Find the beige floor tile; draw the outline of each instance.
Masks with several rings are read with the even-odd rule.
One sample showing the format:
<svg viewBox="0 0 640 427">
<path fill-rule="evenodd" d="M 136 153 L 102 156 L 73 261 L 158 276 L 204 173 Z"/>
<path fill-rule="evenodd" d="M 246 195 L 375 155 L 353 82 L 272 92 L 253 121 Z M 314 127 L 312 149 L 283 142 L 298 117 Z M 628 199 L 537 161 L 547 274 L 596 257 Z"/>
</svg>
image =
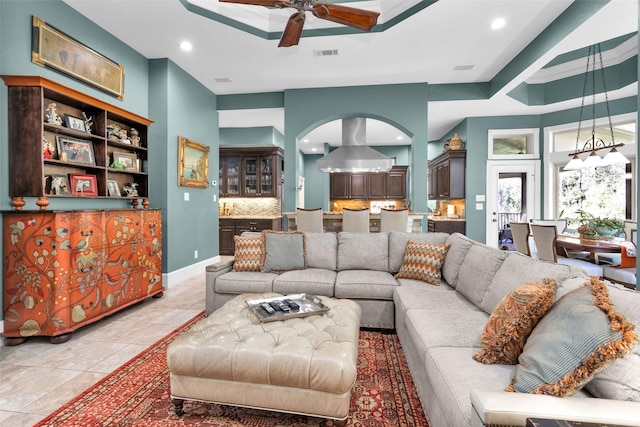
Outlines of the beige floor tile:
<svg viewBox="0 0 640 427">
<path fill-rule="evenodd" d="M 48 337 L 30 337 L 24 344 L 11 347 L 0 345 L 0 426 L 14 427 L 31 426 L 123 364 L 204 310 L 205 302 L 205 276 L 203 274 L 166 290 L 161 298 L 151 298 L 75 331 L 70 341 L 58 345 L 51 344 Z"/>
</svg>

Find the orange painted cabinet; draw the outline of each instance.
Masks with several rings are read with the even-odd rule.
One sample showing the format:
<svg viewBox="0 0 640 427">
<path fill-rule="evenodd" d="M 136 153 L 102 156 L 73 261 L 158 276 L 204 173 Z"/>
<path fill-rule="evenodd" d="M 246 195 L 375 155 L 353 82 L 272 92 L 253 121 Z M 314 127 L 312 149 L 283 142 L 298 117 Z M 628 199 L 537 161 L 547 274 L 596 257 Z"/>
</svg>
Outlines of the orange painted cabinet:
<svg viewBox="0 0 640 427">
<path fill-rule="evenodd" d="M 18 344 L 31 336 L 51 336 L 53 342 L 63 342 L 69 339 L 72 331 L 148 297 L 162 294 L 162 245 L 161 210 L 124 209 L 120 210 L 73 211 L 27 211 L 3 212 L 4 250 L 4 335 L 8 344 Z"/>
</svg>

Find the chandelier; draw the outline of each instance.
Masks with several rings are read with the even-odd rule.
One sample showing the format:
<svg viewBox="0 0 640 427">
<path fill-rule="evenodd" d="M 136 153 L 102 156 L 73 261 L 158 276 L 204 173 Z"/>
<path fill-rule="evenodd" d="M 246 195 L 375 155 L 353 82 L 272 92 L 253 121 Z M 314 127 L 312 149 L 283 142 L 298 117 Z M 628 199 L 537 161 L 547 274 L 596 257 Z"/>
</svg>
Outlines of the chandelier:
<svg viewBox="0 0 640 427">
<path fill-rule="evenodd" d="M 630 163 L 630 161 L 621 153 L 616 148 L 621 147 L 625 144 L 619 143 L 615 143 L 614 135 L 606 86 L 604 69 L 600 44 L 593 46 L 589 46 L 584 81 L 575 151 L 568 155 L 572 158 L 562 170 L 576 170 L 587 167 L 593 167 L 602 166 L 620 163 Z M 611 141 L 608 143 L 596 136 L 596 54 L 598 55 L 606 106 L 609 129 Z M 580 133 L 588 83 L 591 74 L 592 94 L 592 119 L 591 136 L 580 148 Z M 585 157 L 583 161 L 581 157 Z"/>
</svg>

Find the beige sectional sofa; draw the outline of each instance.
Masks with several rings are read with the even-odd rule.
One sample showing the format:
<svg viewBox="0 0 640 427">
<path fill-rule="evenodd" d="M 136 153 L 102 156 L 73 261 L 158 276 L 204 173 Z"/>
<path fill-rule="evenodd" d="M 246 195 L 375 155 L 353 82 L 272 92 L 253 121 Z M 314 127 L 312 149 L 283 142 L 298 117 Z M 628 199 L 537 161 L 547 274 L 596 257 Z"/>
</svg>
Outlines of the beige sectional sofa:
<svg viewBox="0 0 640 427">
<path fill-rule="evenodd" d="M 640 426 L 640 345 L 636 344 L 624 359 L 616 361 L 572 397 L 556 397 L 504 391 L 514 376 L 517 365 L 483 364 L 471 358 L 481 347 L 480 336 L 493 310 L 508 293 L 523 283 L 550 278 L 557 282 L 556 299 L 589 281 L 586 273 L 579 268 L 536 260 L 514 252 L 505 252 L 474 241 L 460 234 L 428 233 L 306 233 L 306 269 L 281 273 L 233 272 L 230 264 L 207 267 L 207 313 L 210 313 L 238 294 L 246 292 L 310 293 L 352 299 L 362 307 L 362 326 L 396 329 L 424 409 L 431 427 L 496 426 L 524 426 L 527 417 L 578 420 L 632 426 Z M 442 269 L 442 279 L 439 287 L 416 280 L 393 278 L 402 264 L 405 245 L 410 241 L 450 245 Z M 620 287 L 608 286 L 610 297 L 616 308 L 636 326 L 636 333 L 640 334 L 640 293 Z"/>
</svg>

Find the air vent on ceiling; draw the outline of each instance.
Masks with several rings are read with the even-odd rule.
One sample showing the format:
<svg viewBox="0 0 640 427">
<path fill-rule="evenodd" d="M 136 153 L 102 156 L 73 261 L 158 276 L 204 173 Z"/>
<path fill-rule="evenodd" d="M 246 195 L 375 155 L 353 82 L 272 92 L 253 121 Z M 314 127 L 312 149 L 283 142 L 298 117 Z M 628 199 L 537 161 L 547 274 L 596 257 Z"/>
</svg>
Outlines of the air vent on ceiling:
<svg viewBox="0 0 640 427">
<path fill-rule="evenodd" d="M 318 57 L 321 56 L 336 56 L 339 54 L 337 49 L 330 49 L 326 50 L 314 50 L 314 56 Z"/>
<path fill-rule="evenodd" d="M 230 83 L 233 81 L 229 78 L 225 78 L 227 77 L 223 78 L 214 78 L 214 81 L 218 83 Z"/>
<path fill-rule="evenodd" d="M 454 67 L 454 71 L 469 71 L 473 69 L 474 67 L 474 65 L 459 65 Z"/>
</svg>

